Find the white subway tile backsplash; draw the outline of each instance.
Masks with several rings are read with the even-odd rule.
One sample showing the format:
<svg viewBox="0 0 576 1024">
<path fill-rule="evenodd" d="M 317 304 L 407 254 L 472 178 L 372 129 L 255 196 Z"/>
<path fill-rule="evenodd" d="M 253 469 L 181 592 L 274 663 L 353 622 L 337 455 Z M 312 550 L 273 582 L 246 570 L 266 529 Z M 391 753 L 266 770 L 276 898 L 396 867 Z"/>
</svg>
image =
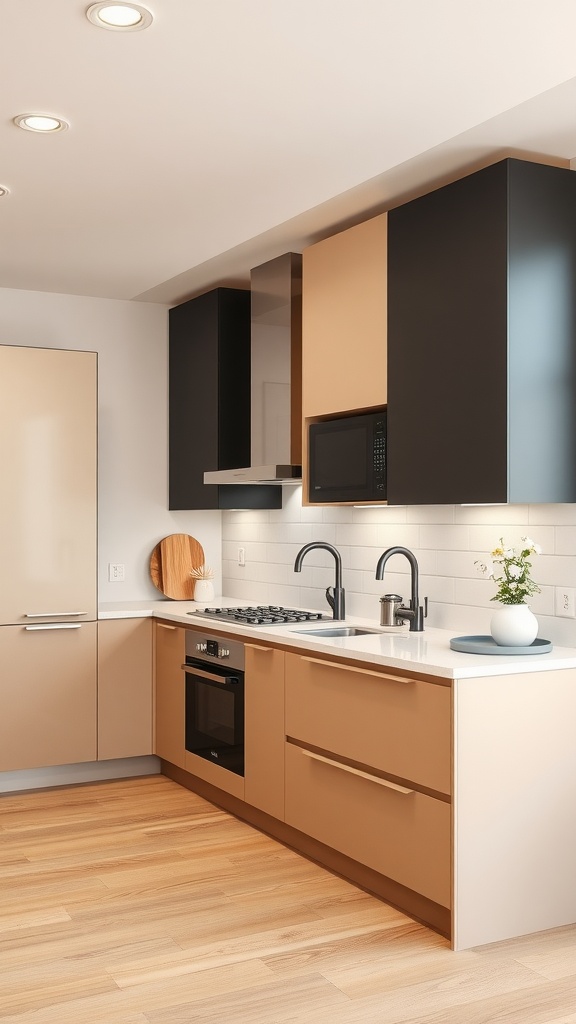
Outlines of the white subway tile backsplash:
<svg viewBox="0 0 576 1024">
<path fill-rule="evenodd" d="M 469 530 L 468 526 L 455 525 L 430 525 L 425 523 L 420 526 L 420 548 L 427 549 L 465 550 L 469 548 Z"/>
<path fill-rule="evenodd" d="M 512 525 L 521 525 L 528 522 L 528 505 L 508 505 L 496 504 L 494 505 L 462 506 L 455 506 L 455 522 L 459 524 L 506 524 L 506 529 Z"/>
<path fill-rule="evenodd" d="M 248 541 L 256 541 L 260 540 L 260 532 L 262 528 L 262 524 L 254 522 L 245 523 L 235 522 L 231 519 L 223 523 L 222 532 L 223 540 L 237 541 L 239 543 L 244 544 Z M 231 516 L 236 513 L 227 513 L 227 516 Z"/>
<path fill-rule="evenodd" d="M 413 549 L 420 546 L 420 526 L 413 524 L 393 524 L 386 523 L 377 526 L 377 544 L 383 552 L 386 548 L 399 545 Z"/>
<path fill-rule="evenodd" d="M 409 523 L 426 524 L 444 524 L 449 525 L 455 522 L 455 517 L 454 506 L 444 505 L 432 506 L 407 506 L 407 511 L 406 520 Z"/>
<path fill-rule="evenodd" d="M 313 539 L 318 539 L 313 536 L 313 528 L 311 524 L 297 522 L 293 523 L 289 522 L 273 523 L 263 524 L 259 529 L 259 539 L 268 543 L 276 542 L 291 543 L 295 543 L 302 546 Z"/>
<path fill-rule="evenodd" d="M 373 523 L 392 526 L 396 524 L 402 524 L 406 523 L 407 513 L 407 506 L 383 506 L 379 507 L 371 506 L 353 507 L 351 511 L 351 521 L 360 525 Z"/>
<path fill-rule="evenodd" d="M 546 547 L 542 546 L 544 551 L 548 551 L 553 550 L 556 555 L 576 555 L 576 526 L 556 526 L 554 529 L 554 548 Z M 533 533 L 537 532 L 536 526 Z"/>
<path fill-rule="evenodd" d="M 557 504 L 553 505 L 529 505 L 528 523 L 533 524 L 554 525 L 576 525 L 576 504 Z"/>
<path fill-rule="evenodd" d="M 451 629 L 455 635 L 488 633 L 496 583 L 481 576 L 473 562 L 487 557 L 502 535 L 506 543 L 516 547 L 525 534 L 541 546 L 544 553 L 533 560 L 533 576 L 542 589 L 530 602 L 535 614 L 543 618 L 539 633 L 556 642 L 576 647 L 576 621 L 554 616 L 554 587 L 576 585 L 576 505 L 511 506 L 443 506 L 302 508 L 300 488 L 286 488 L 282 511 L 223 512 L 223 594 L 243 600 L 301 606 L 330 613 L 323 591 L 334 584 L 334 558 L 321 548 L 306 554 L 300 575 L 293 571 L 294 560 L 303 544 L 320 540 L 337 546 L 342 558 L 347 613 L 379 622 L 379 598 L 385 593 L 398 593 L 408 602 L 410 595 L 410 566 L 403 556 L 393 556 L 386 565 L 384 581 L 374 579 L 378 559 L 385 549 L 398 544 L 415 552 L 420 572 L 420 597 L 429 596 L 428 625 Z M 237 547 L 245 547 L 246 566 L 237 566 Z"/>
<path fill-rule="evenodd" d="M 375 524 L 369 524 L 341 523 L 336 526 L 336 546 L 343 544 L 354 545 L 361 544 L 365 546 L 376 546 L 378 543 L 378 533 L 379 527 Z"/>
</svg>

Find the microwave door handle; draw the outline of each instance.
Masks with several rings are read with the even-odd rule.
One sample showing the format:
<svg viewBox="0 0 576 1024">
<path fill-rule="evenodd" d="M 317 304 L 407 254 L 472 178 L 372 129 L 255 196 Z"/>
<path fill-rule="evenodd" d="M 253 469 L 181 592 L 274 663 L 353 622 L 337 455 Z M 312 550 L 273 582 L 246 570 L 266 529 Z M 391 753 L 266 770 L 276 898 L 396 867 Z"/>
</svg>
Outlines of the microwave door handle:
<svg viewBox="0 0 576 1024">
<path fill-rule="evenodd" d="M 238 673 L 232 673 L 228 676 L 224 677 L 207 672 L 203 670 L 187 664 L 183 664 L 181 668 L 190 674 L 201 677 L 221 685 L 230 685 L 229 678 L 237 678 Z"/>
</svg>

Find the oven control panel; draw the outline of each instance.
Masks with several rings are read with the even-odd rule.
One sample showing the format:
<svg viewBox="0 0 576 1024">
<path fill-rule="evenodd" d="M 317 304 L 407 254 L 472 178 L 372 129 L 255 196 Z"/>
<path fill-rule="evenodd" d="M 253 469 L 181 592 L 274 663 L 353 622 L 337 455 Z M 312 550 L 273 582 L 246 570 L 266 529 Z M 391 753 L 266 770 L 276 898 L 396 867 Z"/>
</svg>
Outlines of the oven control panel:
<svg viewBox="0 0 576 1024">
<path fill-rule="evenodd" d="M 213 657 L 223 659 L 230 657 L 230 649 L 226 647 L 220 646 L 218 640 L 207 640 L 202 642 L 196 642 L 195 647 L 197 652 Z"/>
<path fill-rule="evenodd" d="M 225 661 L 229 667 L 244 670 L 244 646 L 241 642 L 221 637 L 207 637 L 190 630 L 186 632 L 186 656 L 197 659 L 204 658 L 208 661 L 214 660 Z"/>
</svg>

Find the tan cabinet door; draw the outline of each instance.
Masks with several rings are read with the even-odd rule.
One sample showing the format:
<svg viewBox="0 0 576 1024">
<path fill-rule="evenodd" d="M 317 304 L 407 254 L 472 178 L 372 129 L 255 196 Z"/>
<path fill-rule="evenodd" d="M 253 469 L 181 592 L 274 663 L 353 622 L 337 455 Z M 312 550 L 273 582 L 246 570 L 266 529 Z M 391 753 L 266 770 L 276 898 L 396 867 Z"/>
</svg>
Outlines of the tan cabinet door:
<svg viewBox="0 0 576 1024">
<path fill-rule="evenodd" d="M 96 578 L 96 502 L 97 386 L 95 353 L 0 346 L 0 459 L 3 497 L 0 506 L 0 558 L 3 580 L 0 592 L 0 623 L 14 623 L 78 615 L 79 622 L 97 618 Z"/>
<path fill-rule="evenodd" d="M 450 840 L 451 814 L 450 804 L 404 787 L 393 786 L 380 778 L 358 773 L 346 765 L 288 743 L 286 749 L 286 821 L 299 830 L 445 907 L 451 906 Z"/>
<path fill-rule="evenodd" d="M 79 624 L 49 624 L 42 626 L 0 626 L 0 699 L 2 710 L 0 717 L 0 770 L 5 771 L 77 763 L 96 760 L 96 669 L 97 623 L 92 622 Z"/>
<path fill-rule="evenodd" d="M 127 618 L 129 619 L 100 620 L 98 624 L 98 759 L 122 758 L 152 754 L 152 619 L 145 619 Z"/>
<path fill-rule="evenodd" d="M 313 656 L 286 655 L 286 734 L 297 742 L 316 747 L 446 795 L 451 794 L 451 688 L 384 671 L 328 662 Z"/>
<path fill-rule="evenodd" d="M 185 628 L 156 622 L 154 628 L 155 664 L 155 753 L 160 757 L 181 768 L 186 769 L 185 732 L 185 675 L 182 668 L 185 658 Z"/>
<path fill-rule="evenodd" d="M 284 820 L 284 665 L 285 653 L 259 644 L 245 644 L 245 801 L 280 820 Z"/>
<path fill-rule="evenodd" d="M 378 216 L 319 242 L 303 251 L 303 348 L 302 371 L 303 417 L 312 418 L 382 405 L 387 403 L 387 213 Z"/>
</svg>

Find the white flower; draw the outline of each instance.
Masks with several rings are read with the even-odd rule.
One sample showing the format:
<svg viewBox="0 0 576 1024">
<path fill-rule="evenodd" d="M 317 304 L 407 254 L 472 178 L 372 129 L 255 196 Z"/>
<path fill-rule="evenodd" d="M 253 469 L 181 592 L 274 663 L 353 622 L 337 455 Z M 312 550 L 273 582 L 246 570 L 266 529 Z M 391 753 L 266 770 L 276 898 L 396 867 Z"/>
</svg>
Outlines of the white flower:
<svg viewBox="0 0 576 1024">
<path fill-rule="evenodd" d="M 508 571 L 509 576 L 516 580 L 519 579 L 522 574 L 522 570 L 519 566 L 515 564 L 510 564 Z M 516 584 L 511 584 L 511 586 L 516 586 Z"/>
</svg>

